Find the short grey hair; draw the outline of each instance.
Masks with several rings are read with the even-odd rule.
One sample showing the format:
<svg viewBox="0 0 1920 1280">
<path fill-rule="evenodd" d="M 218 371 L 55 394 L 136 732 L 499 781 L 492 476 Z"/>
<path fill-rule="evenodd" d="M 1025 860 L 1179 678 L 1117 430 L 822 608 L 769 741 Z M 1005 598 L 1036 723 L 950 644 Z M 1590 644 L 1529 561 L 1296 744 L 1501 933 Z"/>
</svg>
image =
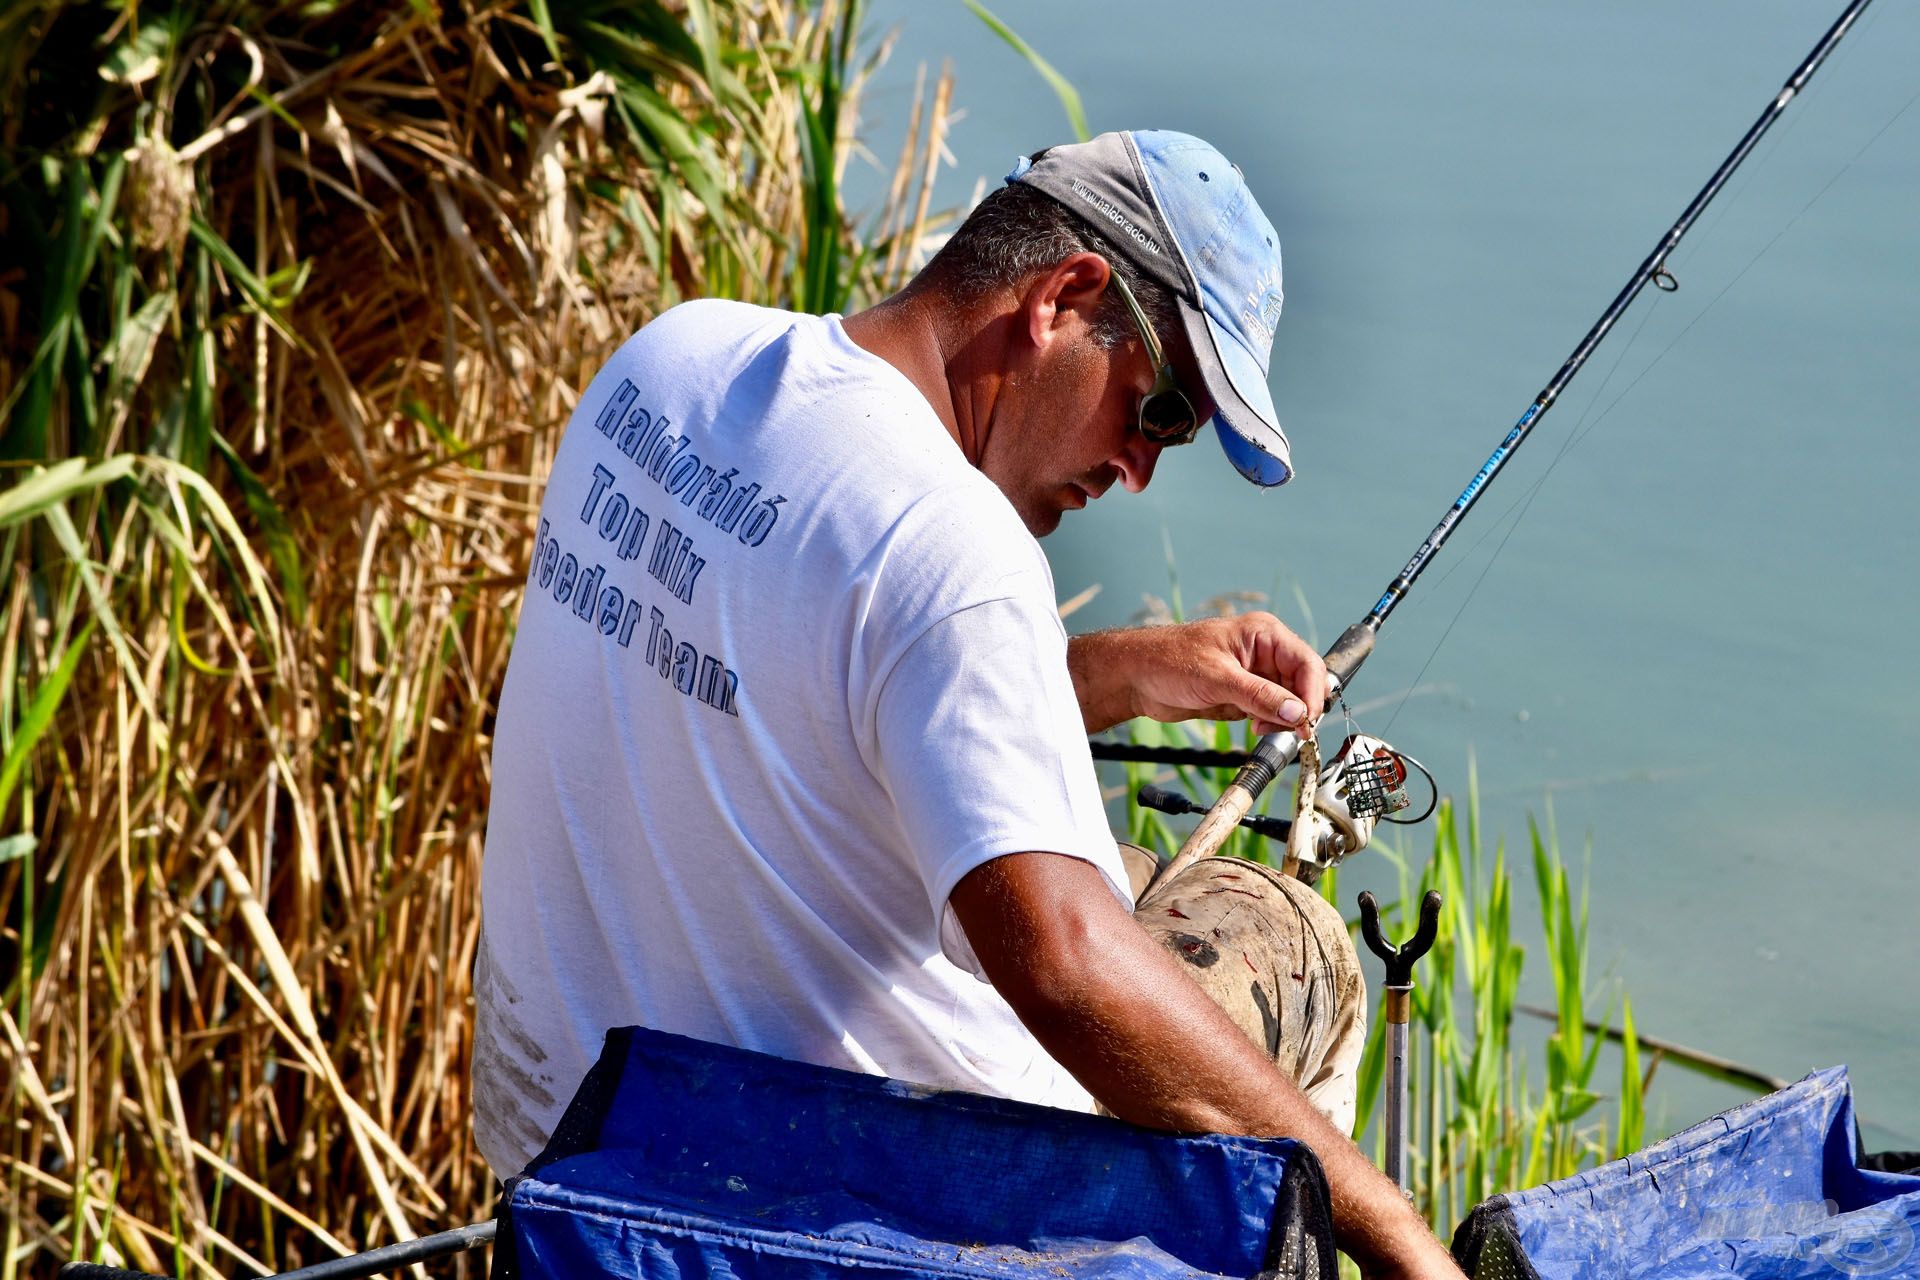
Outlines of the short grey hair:
<svg viewBox="0 0 1920 1280">
<path fill-rule="evenodd" d="M 1013 286 L 1035 271 L 1045 270 L 1079 251 L 1100 254 L 1133 292 L 1164 346 L 1171 348 L 1182 333 L 1176 298 L 1165 287 L 1143 275 L 1092 226 L 1039 189 L 1015 182 L 992 192 L 974 209 L 927 266 L 926 273 L 961 300 L 972 300 L 998 288 Z M 1136 329 L 1118 289 L 1109 289 L 1094 317 L 1093 337 L 1104 348 L 1113 350 L 1136 336 Z"/>
</svg>

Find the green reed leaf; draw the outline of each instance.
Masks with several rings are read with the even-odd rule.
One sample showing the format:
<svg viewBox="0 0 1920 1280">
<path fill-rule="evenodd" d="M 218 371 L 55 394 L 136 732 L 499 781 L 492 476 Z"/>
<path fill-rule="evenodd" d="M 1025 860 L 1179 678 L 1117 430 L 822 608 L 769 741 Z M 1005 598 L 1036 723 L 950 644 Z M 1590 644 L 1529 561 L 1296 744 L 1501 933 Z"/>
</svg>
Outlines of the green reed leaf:
<svg viewBox="0 0 1920 1280">
<path fill-rule="evenodd" d="M 1623 998 L 1622 1008 L 1621 1051 L 1622 1055 L 1618 1129 L 1614 1155 L 1623 1156 L 1639 1149 L 1645 1142 L 1644 1085 L 1640 1069 L 1639 1042 L 1633 1018 L 1630 999 Z"/>
<path fill-rule="evenodd" d="M 1031 45 L 977 0 L 966 0 L 967 6 L 997 35 L 1024 58 L 1028 63 L 1053 89 L 1078 140 L 1085 141 L 1091 136 L 1080 97 L 1072 83 L 1035 50 Z"/>
<path fill-rule="evenodd" d="M 241 490 L 243 499 L 265 538 L 269 554 L 279 574 L 283 598 L 296 625 L 304 620 L 308 600 L 303 569 L 297 543 L 283 512 L 264 483 L 245 463 L 234 448 L 223 436 L 216 434 L 212 438 L 214 447 L 225 461 Z"/>
<path fill-rule="evenodd" d="M 540 33 L 543 42 L 555 62 L 563 61 L 548 0 L 529 0 L 529 10 Z"/>
<path fill-rule="evenodd" d="M 136 462 L 134 456 L 123 454 L 90 465 L 85 458 L 67 458 L 49 467 L 34 467 L 28 476 L 0 495 L 0 530 L 38 515 L 71 498 L 85 495 L 130 475 Z"/>
<path fill-rule="evenodd" d="M 247 266 L 232 247 L 196 213 L 189 222 L 189 233 L 194 241 L 206 251 L 238 288 L 245 304 L 252 310 L 264 317 L 277 334 L 296 347 L 301 345 L 297 335 L 289 326 L 282 314 L 282 302 L 273 289 Z"/>
<path fill-rule="evenodd" d="M 18 779 L 39 740 L 51 724 L 90 640 L 94 627 L 90 619 L 67 646 L 52 670 L 37 686 L 0 765 L 0 814 L 5 813 Z M 0 853 L 0 861 L 23 857 L 34 848 L 34 837 L 28 835 L 9 837 L 7 843 L 12 848 Z M 24 845 L 15 843 L 23 839 L 28 842 Z"/>
</svg>

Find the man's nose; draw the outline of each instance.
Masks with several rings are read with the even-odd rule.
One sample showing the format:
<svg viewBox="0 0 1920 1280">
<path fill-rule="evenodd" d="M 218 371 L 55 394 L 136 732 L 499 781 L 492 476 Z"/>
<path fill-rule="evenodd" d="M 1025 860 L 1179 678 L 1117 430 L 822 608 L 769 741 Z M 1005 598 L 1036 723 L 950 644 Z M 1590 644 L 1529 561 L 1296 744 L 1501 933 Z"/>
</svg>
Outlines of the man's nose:
<svg viewBox="0 0 1920 1280">
<path fill-rule="evenodd" d="M 1136 429 L 1129 432 L 1123 450 L 1111 460 L 1120 473 L 1120 482 L 1129 492 L 1138 493 L 1145 489 L 1150 482 L 1163 446 L 1150 442 Z"/>
</svg>

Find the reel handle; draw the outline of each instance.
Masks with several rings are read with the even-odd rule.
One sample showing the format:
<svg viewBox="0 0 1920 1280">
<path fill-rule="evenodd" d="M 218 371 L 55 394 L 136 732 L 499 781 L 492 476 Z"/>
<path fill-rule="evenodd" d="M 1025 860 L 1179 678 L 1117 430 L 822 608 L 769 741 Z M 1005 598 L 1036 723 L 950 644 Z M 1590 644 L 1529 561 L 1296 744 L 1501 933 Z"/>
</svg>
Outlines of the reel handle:
<svg viewBox="0 0 1920 1280">
<path fill-rule="evenodd" d="M 1368 947 L 1386 966 L 1386 987 L 1411 987 L 1413 965 L 1428 952 L 1436 939 L 1442 898 L 1438 891 L 1428 890 L 1422 901 L 1418 927 L 1411 937 L 1398 945 L 1387 942 L 1381 931 L 1377 901 L 1371 892 L 1363 891 L 1359 896 L 1362 933 Z"/>
</svg>

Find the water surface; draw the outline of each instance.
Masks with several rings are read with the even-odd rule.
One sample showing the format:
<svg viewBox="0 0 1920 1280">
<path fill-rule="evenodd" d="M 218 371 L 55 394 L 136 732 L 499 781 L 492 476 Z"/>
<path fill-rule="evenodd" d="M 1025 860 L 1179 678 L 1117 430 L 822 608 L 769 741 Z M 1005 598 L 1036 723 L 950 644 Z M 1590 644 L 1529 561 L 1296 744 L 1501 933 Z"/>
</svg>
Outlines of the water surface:
<svg viewBox="0 0 1920 1280">
<path fill-rule="evenodd" d="M 1837 1061 L 1851 1065 L 1870 1146 L 1920 1147 L 1920 966 L 1913 816 L 1920 710 L 1914 677 L 1920 470 L 1920 105 L 1920 8 L 1883 2 L 1846 41 L 1672 261 L 1682 290 L 1639 302 L 1391 620 L 1355 692 L 1364 724 L 1426 760 L 1457 795 L 1477 759 L 1487 827 L 1523 850 L 1527 818 L 1551 807 L 1571 858 L 1591 847 L 1593 968 L 1629 991 L 1643 1032 L 1703 1047 L 1788 1078 Z M 1079 627 L 1127 622 L 1146 593 L 1166 595 L 1170 544 L 1186 602 L 1247 587 L 1273 593 L 1279 613 L 1324 644 L 1364 611 L 1840 8 L 1802 3 L 1342 5 L 1219 3 L 1178 8 L 1128 1 L 1001 11 L 1081 89 L 1093 128 L 1168 127 L 1205 135 L 1241 165 L 1284 239 L 1287 296 L 1271 381 L 1296 450 L 1297 482 L 1266 494 L 1236 480 L 1211 443 L 1169 454 L 1147 494 L 1111 494 L 1045 543 L 1063 594 L 1101 584 Z M 1015 155 L 1071 136 L 1048 89 L 961 5 L 890 2 L 874 12 L 901 40 L 867 105 L 878 155 L 894 156 L 916 64 L 953 58 L 960 107 L 941 199 L 962 205 L 980 178 L 997 184 Z M 1658 1119 L 1677 1128 L 1740 1097 L 1662 1068 Z M 1385 864 L 1362 854 L 1343 891 L 1388 886 Z M 1536 948 L 1529 995 L 1549 998 Z"/>
</svg>

